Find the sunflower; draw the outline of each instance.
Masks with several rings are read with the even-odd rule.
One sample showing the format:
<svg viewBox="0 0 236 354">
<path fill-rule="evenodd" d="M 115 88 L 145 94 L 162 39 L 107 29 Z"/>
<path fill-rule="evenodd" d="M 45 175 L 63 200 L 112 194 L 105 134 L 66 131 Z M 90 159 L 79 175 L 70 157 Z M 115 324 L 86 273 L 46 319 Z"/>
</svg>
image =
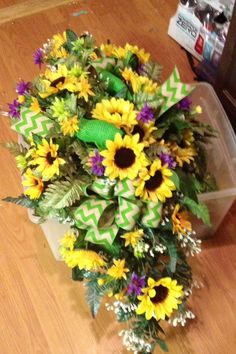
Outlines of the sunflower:
<svg viewBox="0 0 236 354">
<path fill-rule="evenodd" d="M 133 183 L 137 188 L 135 192 L 135 195 L 140 197 L 145 200 L 150 200 L 155 202 L 159 200 L 162 202 L 165 202 L 166 198 L 172 198 L 172 191 L 176 189 L 174 184 L 170 178 L 172 174 L 171 170 L 167 168 L 167 165 L 162 166 L 160 159 L 156 159 L 149 168 L 143 168 L 139 173 L 138 179 Z"/>
<path fill-rule="evenodd" d="M 126 273 L 130 271 L 129 270 L 128 268 L 125 268 L 125 259 L 121 260 L 119 259 L 115 260 L 114 258 L 113 262 L 114 264 L 107 270 L 107 274 L 111 276 L 111 277 L 115 279 L 119 279 L 123 278 L 125 279 L 127 278 Z"/>
<path fill-rule="evenodd" d="M 51 178 L 55 175 L 59 175 L 59 166 L 64 164 L 66 162 L 63 159 L 58 157 L 58 151 L 59 145 L 55 144 L 54 145 L 51 138 L 49 143 L 46 139 L 42 139 L 42 145 L 38 145 L 36 152 L 37 157 L 33 160 L 31 162 L 32 165 L 38 165 L 37 170 L 42 173 L 42 175 L 45 180 L 49 180 Z"/>
<path fill-rule="evenodd" d="M 114 124 L 117 128 L 126 127 L 131 127 L 137 123 L 136 119 L 137 111 L 134 110 L 134 104 L 121 98 L 117 99 L 113 97 L 114 98 L 108 99 L 104 99 L 100 102 L 96 104 L 95 108 L 92 112 L 92 116 L 97 119 L 105 121 Z"/>
<path fill-rule="evenodd" d="M 60 121 L 60 124 L 63 135 L 67 135 L 73 137 L 75 133 L 79 130 L 78 121 L 78 120 L 77 116 L 72 116 L 74 117 L 64 119 Z"/>
<path fill-rule="evenodd" d="M 139 135 L 137 134 L 131 137 L 126 134 L 122 140 L 121 134 L 116 134 L 114 141 L 108 140 L 106 143 L 107 150 L 103 150 L 100 154 L 105 158 L 102 163 L 105 167 L 105 173 L 110 179 L 114 179 L 118 177 L 122 180 L 125 178 L 134 179 L 137 175 L 139 171 L 143 166 L 147 166 L 148 162 L 144 153 L 142 152 L 144 147 L 143 143 L 138 143 Z"/>
<path fill-rule="evenodd" d="M 112 56 L 114 51 L 117 47 L 115 45 L 111 44 L 101 44 L 100 48 L 103 53 L 104 53 L 106 57 L 108 57 Z"/>
<path fill-rule="evenodd" d="M 45 98 L 60 91 L 65 90 L 65 89 L 71 92 L 78 92 L 80 88 L 80 86 L 78 78 L 74 76 L 70 75 L 70 74 L 66 66 L 67 65 L 59 65 L 57 70 L 55 71 L 51 71 L 50 69 L 46 69 L 44 76 L 40 81 L 42 88 L 41 88 L 39 93 L 40 97 Z"/>
<path fill-rule="evenodd" d="M 65 249 L 67 248 L 62 247 L 61 249 L 60 247 L 60 252 L 66 264 L 71 268 L 78 266 L 81 271 L 82 269 L 89 270 L 96 270 L 106 265 L 106 262 L 103 257 L 102 257 L 97 253 L 95 251 L 79 249 L 71 250 Z"/>
<path fill-rule="evenodd" d="M 129 52 L 136 54 L 141 63 L 144 63 L 148 61 L 150 56 L 150 54 L 145 52 L 144 49 L 141 48 L 141 49 L 136 46 L 131 45 L 127 43 L 125 46 L 126 47 L 117 47 L 111 48 L 112 50 L 112 55 L 118 58 L 118 59 L 122 59 L 126 57 Z"/>
<path fill-rule="evenodd" d="M 182 168 L 184 163 L 190 164 L 194 159 L 194 158 L 197 154 L 196 149 L 192 146 L 191 145 L 188 147 L 181 147 L 176 143 L 171 143 L 170 145 L 169 143 L 169 148 L 171 151 L 177 163 Z"/>
<path fill-rule="evenodd" d="M 153 131 L 157 130 L 158 129 L 154 126 L 154 122 L 152 122 L 148 124 L 144 124 L 140 121 L 139 121 L 130 129 L 125 129 L 126 133 L 130 133 L 132 135 L 139 134 L 139 142 L 144 144 L 144 147 L 147 147 L 156 141 L 154 137 L 152 135 Z"/>
<path fill-rule="evenodd" d="M 120 237 L 124 239 L 125 239 L 125 247 L 128 247 L 126 246 L 131 245 L 133 248 L 143 236 L 144 232 L 143 233 L 143 229 L 139 229 L 139 230 L 132 231 L 124 234 Z"/>
<path fill-rule="evenodd" d="M 172 229 L 173 233 L 177 233 L 179 235 L 187 235 L 187 233 L 192 231 L 192 227 L 190 221 L 188 221 L 188 212 L 186 211 L 179 211 L 180 209 L 180 205 L 178 204 L 175 205 L 174 211 L 172 215 Z"/>
<path fill-rule="evenodd" d="M 51 42 L 51 46 L 49 55 L 53 57 L 60 58 L 66 58 L 69 54 L 63 46 L 66 43 L 67 39 L 66 33 L 65 31 L 61 34 L 55 34 L 52 39 Z"/>
<path fill-rule="evenodd" d="M 146 76 L 142 76 L 135 72 L 130 68 L 128 68 L 126 67 L 122 72 L 122 76 L 128 84 L 129 82 L 131 86 L 134 93 L 140 92 L 141 91 L 147 93 L 153 93 L 157 90 L 158 86 L 156 82 L 154 82 L 147 77 Z"/>
<path fill-rule="evenodd" d="M 137 315 L 145 314 L 146 319 L 149 320 L 153 317 L 158 321 L 162 318 L 164 320 L 167 315 L 169 318 L 173 311 L 178 309 L 178 305 L 181 304 L 181 300 L 179 299 L 183 294 L 182 286 L 177 284 L 177 280 L 172 280 L 169 276 L 156 281 L 152 278 L 148 278 L 148 287 L 142 289 L 143 294 L 137 297 L 140 302 L 136 311 Z"/>
<path fill-rule="evenodd" d="M 34 175 L 32 170 L 29 168 L 28 168 L 23 176 L 25 180 L 22 183 L 24 186 L 29 187 L 25 192 L 25 194 L 29 196 L 30 199 L 39 199 L 44 189 L 44 185 L 42 179 Z"/>
</svg>

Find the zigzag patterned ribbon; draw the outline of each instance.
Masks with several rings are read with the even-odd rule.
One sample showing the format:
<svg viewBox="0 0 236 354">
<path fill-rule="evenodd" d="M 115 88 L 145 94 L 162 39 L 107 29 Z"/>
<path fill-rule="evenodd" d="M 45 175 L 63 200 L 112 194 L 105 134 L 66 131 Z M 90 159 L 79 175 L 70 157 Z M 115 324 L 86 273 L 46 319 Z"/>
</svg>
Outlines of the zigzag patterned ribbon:
<svg viewBox="0 0 236 354">
<path fill-rule="evenodd" d="M 161 85 L 160 89 L 160 93 L 163 98 L 164 98 L 164 103 L 160 112 L 159 116 L 163 114 L 165 112 L 171 107 L 177 103 L 185 97 L 189 95 L 191 91 L 196 87 L 194 86 L 189 84 L 185 84 L 180 81 L 180 75 L 177 68 L 175 67 L 173 72 L 169 78 L 165 83 Z"/>
<path fill-rule="evenodd" d="M 161 220 L 162 207 L 162 203 L 160 202 L 154 203 L 156 202 L 148 202 L 146 205 L 144 214 L 143 215 L 142 220 L 141 220 L 144 225 L 148 227 L 155 228 L 158 226 Z"/>
<path fill-rule="evenodd" d="M 43 137 L 46 136 L 50 128 L 54 126 L 53 120 L 52 120 L 45 116 L 40 113 L 35 114 L 34 112 L 29 109 L 25 108 L 24 107 L 21 111 L 21 120 L 10 127 L 18 133 L 26 137 L 27 138 L 31 136 L 29 135 L 35 134 L 39 135 Z"/>
<path fill-rule="evenodd" d="M 132 230 L 135 226 L 142 212 L 143 214 L 141 221 L 144 226 L 153 228 L 157 227 L 161 219 L 162 203 L 147 202 L 144 207 L 143 203 L 135 198 L 134 194 L 135 190 L 131 181 L 126 179 L 122 181 L 117 182 L 114 189 L 114 183 L 107 183 L 107 181 L 103 179 L 97 179 L 90 188 L 100 196 L 98 197 L 92 196 L 79 206 L 74 213 L 74 216 L 76 220 L 76 226 L 79 228 L 88 230 L 85 237 L 86 240 L 96 244 L 107 246 L 112 244 L 118 232 L 119 228 L 128 231 Z M 107 214 L 110 207 L 116 208 L 114 212 Z M 118 204 L 117 208 L 113 198 L 117 196 Z M 99 227 L 102 219 L 103 221 L 103 227 Z M 103 220 L 105 217 L 109 220 Z"/>
</svg>

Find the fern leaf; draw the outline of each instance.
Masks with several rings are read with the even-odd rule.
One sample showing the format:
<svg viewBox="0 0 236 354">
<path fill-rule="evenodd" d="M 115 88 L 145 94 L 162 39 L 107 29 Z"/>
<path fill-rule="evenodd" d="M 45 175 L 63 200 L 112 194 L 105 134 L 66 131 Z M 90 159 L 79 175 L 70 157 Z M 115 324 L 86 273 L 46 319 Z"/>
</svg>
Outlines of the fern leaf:
<svg viewBox="0 0 236 354">
<path fill-rule="evenodd" d="M 44 194 L 45 198 L 42 202 L 43 207 L 51 207 L 55 209 L 59 209 L 70 206 L 76 201 L 80 199 L 80 195 L 84 193 L 83 192 L 84 183 L 77 179 L 74 180 L 70 178 L 65 179 L 67 180 L 61 181 L 56 181 L 53 183 L 49 185 Z"/>
<path fill-rule="evenodd" d="M 148 63 L 143 64 L 141 70 L 141 74 L 148 77 L 150 79 L 156 82 L 160 82 L 160 78 L 162 73 L 162 67 L 160 64 L 150 61 L 146 62 Z"/>
<path fill-rule="evenodd" d="M 15 156 L 22 154 L 24 154 L 26 151 L 27 150 L 23 148 L 23 146 L 17 143 L 13 142 L 8 142 L 4 144 L 5 149 L 6 148 Z"/>
<path fill-rule="evenodd" d="M 156 93 L 152 94 L 143 92 L 139 92 L 139 93 L 134 94 L 133 98 L 134 100 L 134 102 L 138 109 L 141 109 L 145 103 L 149 105 L 148 106 L 154 109 L 156 109 L 160 107 L 163 102 L 163 99 L 158 95 L 160 94 Z"/>
<path fill-rule="evenodd" d="M 198 203 L 188 197 L 184 197 L 183 202 L 183 204 L 187 206 L 190 211 L 204 222 L 206 225 L 211 226 L 209 211 L 206 205 L 202 203 Z"/>
<path fill-rule="evenodd" d="M 29 198 L 22 194 L 23 195 L 21 195 L 17 197 L 7 197 L 3 199 L 2 200 L 6 202 L 14 203 L 14 204 L 22 206 L 28 208 L 32 208 L 32 209 L 36 207 L 37 206 L 37 202 L 33 200 L 29 199 Z"/>
</svg>

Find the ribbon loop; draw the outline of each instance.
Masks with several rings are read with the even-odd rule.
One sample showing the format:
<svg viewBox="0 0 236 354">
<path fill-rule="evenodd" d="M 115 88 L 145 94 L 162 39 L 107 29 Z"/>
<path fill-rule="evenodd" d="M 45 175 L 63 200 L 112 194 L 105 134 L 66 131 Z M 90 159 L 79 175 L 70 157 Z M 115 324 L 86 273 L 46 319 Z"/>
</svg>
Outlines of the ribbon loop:
<svg viewBox="0 0 236 354">
<path fill-rule="evenodd" d="M 90 198 L 84 202 L 78 207 L 74 213 L 74 216 L 76 220 L 76 226 L 82 229 L 86 229 L 89 227 L 97 228 L 98 225 L 101 218 L 107 207 L 114 203 L 113 202 L 113 201 L 102 199 L 94 198 Z"/>
<path fill-rule="evenodd" d="M 124 198 L 118 197 L 118 209 L 115 216 L 115 221 L 118 226 L 123 229 L 128 230 L 132 230 L 134 227 L 140 215 L 141 209 L 141 203 L 137 201 L 135 202 L 128 200 Z"/>
<path fill-rule="evenodd" d="M 159 224 L 161 220 L 162 206 L 163 204 L 160 202 L 147 202 L 145 208 L 143 216 L 141 221 L 144 226 L 154 228 L 158 227 Z"/>
</svg>

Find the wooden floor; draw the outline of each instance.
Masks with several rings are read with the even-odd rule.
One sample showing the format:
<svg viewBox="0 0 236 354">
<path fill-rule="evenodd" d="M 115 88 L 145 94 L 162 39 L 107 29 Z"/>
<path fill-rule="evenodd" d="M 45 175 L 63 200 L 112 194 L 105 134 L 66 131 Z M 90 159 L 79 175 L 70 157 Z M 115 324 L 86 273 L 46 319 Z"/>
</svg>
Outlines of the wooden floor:
<svg viewBox="0 0 236 354">
<path fill-rule="evenodd" d="M 39 226 L 33 224 L 28 220 L 26 211 L 22 208 L 1 202 L 0 225 L 0 354 L 124 354 L 120 340 L 117 333 L 121 327 L 115 322 L 112 314 L 102 308 L 95 322 L 91 317 L 83 296 L 84 292 L 82 285 L 71 281 L 70 272 L 65 265 L 54 260 Z M 95 35 L 99 43 L 108 39 L 121 45 L 126 42 L 135 43 L 149 51 L 155 59 L 164 64 L 163 79 L 169 75 L 176 63 L 184 80 L 191 83 L 193 76 L 184 53 L 176 43 L 167 36 L 168 20 L 175 10 L 178 0 L 106 0 L 74 1 L 40 0 L 18 1 L 0 0 L 0 109 L 6 109 L 6 102 L 10 102 L 15 96 L 15 83 L 20 77 L 30 81 L 37 72 L 32 61 L 32 53 L 53 34 L 70 27 L 79 33 L 87 29 Z M 214 238 L 204 244 L 204 250 L 194 265 L 196 276 L 204 283 L 204 288 L 195 294 L 191 305 L 198 318 L 187 328 L 175 330 L 167 328 L 167 337 L 171 354 L 236 354 L 236 348 L 236 246 L 235 229 L 236 203 Z M 15 196 L 21 193 L 20 177 L 11 155 L 0 147 L 0 197 L 11 195 Z M 6 117 L 0 117 L 0 142 L 16 139 L 16 135 L 10 130 Z M 75 16 L 80 10 L 88 10 L 87 15 Z"/>
</svg>

